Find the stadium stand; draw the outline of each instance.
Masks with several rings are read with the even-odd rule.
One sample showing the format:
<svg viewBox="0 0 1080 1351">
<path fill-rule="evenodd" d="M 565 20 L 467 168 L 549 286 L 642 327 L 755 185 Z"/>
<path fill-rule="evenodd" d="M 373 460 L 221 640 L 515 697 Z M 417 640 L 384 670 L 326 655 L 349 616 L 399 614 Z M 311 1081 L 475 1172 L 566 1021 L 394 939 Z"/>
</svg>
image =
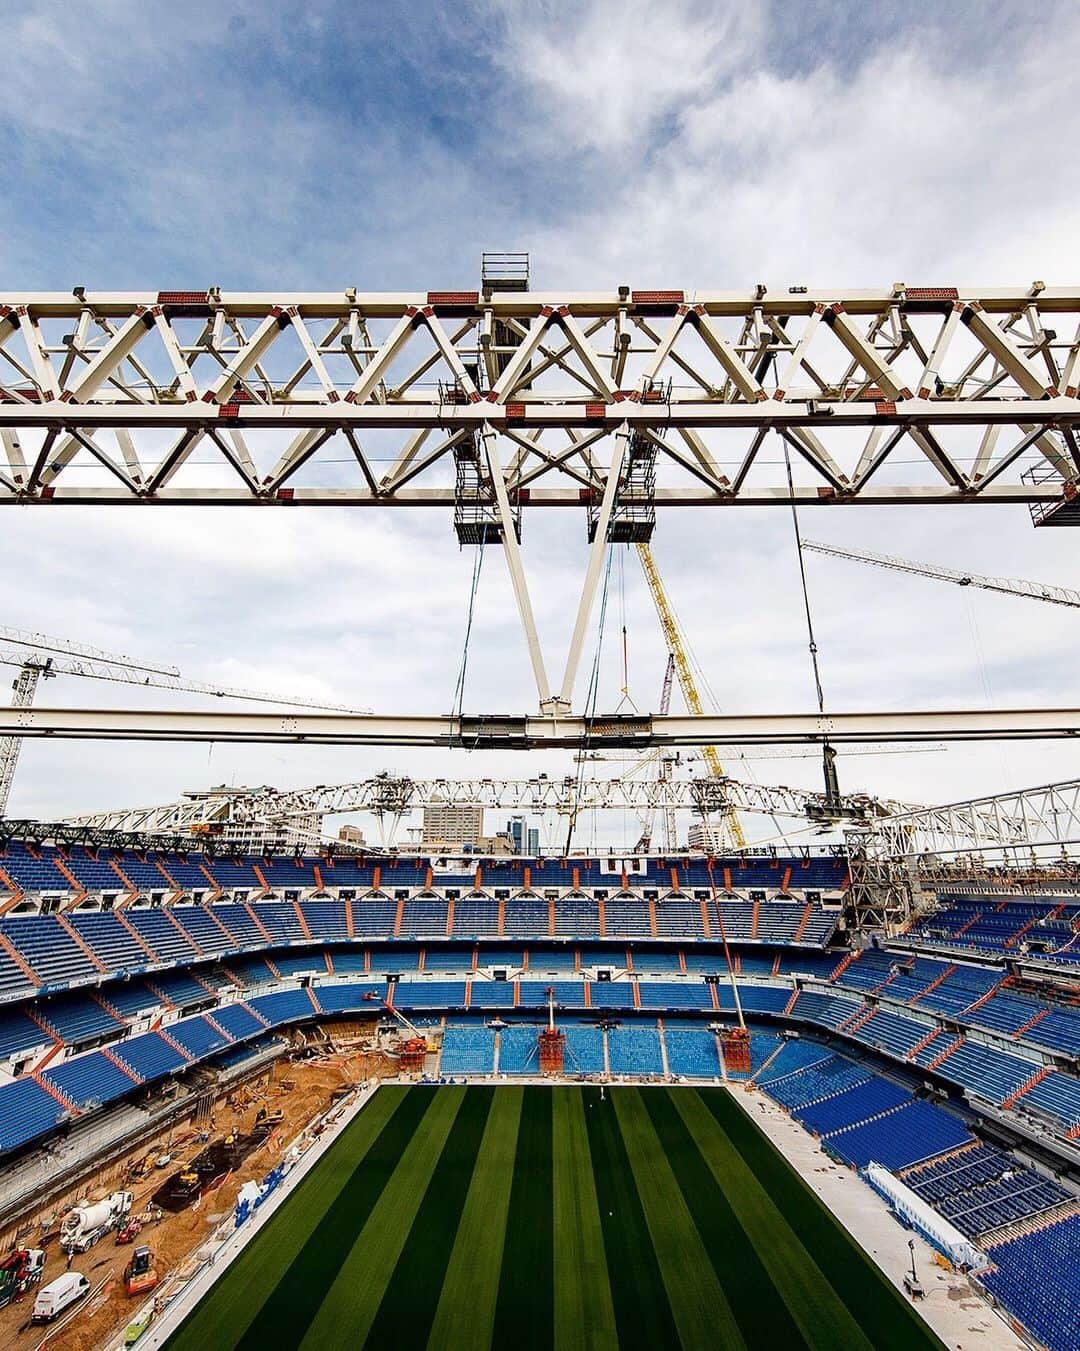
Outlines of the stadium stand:
<svg viewBox="0 0 1080 1351">
<path fill-rule="evenodd" d="M 486 1027 L 448 1025 L 443 1036 L 439 1073 L 444 1076 L 494 1073 L 495 1032 Z"/>
<path fill-rule="evenodd" d="M 666 1048 L 668 1067 L 671 1074 L 680 1077 L 713 1079 L 721 1075 L 716 1035 L 701 1028 L 675 1028 L 665 1027 L 663 1035 Z"/>
<path fill-rule="evenodd" d="M 988 1253 L 996 1266 L 980 1276 L 981 1282 L 1047 1346 L 1062 1349 L 1080 1346 L 1080 1216 L 1072 1216 L 988 1246 Z"/>
<path fill-rule="evenodd" d="M 33 1079 L 23 1078 L 0 1087 L 0 1150 L 9 1150 L 50 1130 L 70 1114 L 70 1108 Z"/>
<path fill-rule="evenodd" d="M 646 1076 L 661 1076 L 664 1071 L 659 1033 L 655 1025 L 651 1027 L 621 1026 L 610 1028 L 607 1035 L 610 1073 L 617 1075 Z"/>
</svg>

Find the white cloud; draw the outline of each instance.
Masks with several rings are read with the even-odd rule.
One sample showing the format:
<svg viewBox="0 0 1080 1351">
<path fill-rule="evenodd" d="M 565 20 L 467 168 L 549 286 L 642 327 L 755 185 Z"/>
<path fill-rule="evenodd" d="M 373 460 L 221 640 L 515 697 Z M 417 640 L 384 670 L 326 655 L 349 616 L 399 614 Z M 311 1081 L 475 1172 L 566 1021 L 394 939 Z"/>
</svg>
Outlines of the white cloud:
<svg viewBox="0 0 1080 1351">
<path fill-rule="evenodd" d="M 766 9 L 673 0 L 660 7 L 645 0 L 602 0 L 588 5 L 542 4 L 509 7 L 492 52 L 512 88 L 524 86 L 536 101 L 525 113 L 525 138 L 535 129 L 538 140 L 563 138 L 563 151 L 647 150 L 652 136 L 667 118 L 678 118 L 723 76 L 733 74 L 757 46 L 766 29 Z"/>
</svg>

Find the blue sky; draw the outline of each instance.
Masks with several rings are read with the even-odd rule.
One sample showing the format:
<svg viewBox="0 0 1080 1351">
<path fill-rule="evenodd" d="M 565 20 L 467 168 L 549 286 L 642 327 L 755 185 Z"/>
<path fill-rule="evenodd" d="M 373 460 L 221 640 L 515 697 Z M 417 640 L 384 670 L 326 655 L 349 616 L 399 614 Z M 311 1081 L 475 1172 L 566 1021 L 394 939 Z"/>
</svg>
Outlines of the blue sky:
<svg viewBox="0 0 1080 1351">
<path fill-rule="evenodd" d="M 0 203 L 0 289 L 184 287 L 417 289 L 475 285 L 482 248 L 528 248 L 540 288 L 923 282 L 1072 282 L 1080 198 L 1070 173 L 1080 20 L 1076 7 L 1003 5 L 713 4 L 229 4 L 107 0 L 81 6 L 31 2 L 0 6 L 6 77 Z M 472 558 L 458 553 L 448 522 L 409 518 L 99 511 L 6 513 L 0 540 L 6 620 L 181 662 L 190 673 L 323 692 L 377 707 L 426 712 L 449 707 L 460 653 Z M 827 693 L 835 708 L 1075 701 L 1080 694 L 1071 614 L 817 561 L 812 568 Z M 750 510 L 722 523 L 690 512 L 657 532 L 657 554 L 721 705 L 732 710 L 806 709 L 812 701 L 788 521 Z M 296 784 L 362 775 L 390 764 L 420 771 L 492 773 L 495 762 L 352 752 L 125 747 L 107 752 L 74 746 L 28 747 L 12 808 L 31 815 L 162 798 L 211 778 Z M 1035 535 L 1022 508 L 821 513 L 806 533 L 953 564 L 1077 585 L 1070 533 Z M 850 763 L 846 780 L 913 798 L 953 796 L 1074 774 L 1073 757 L 1062 747 L 990 747 Z M 533 700 L 500 558 L 486 561 L 469 687 L 474 708 L 528 708 Z M 530 524 L 526 539 L 543 630 L 561 644 L 585 545 L 580 521 Z M 626 601 L 638 703 L 654 704 L 665 658 L 639 580 L 627 570 Z M 55 681 L 48 696 L 68 702 L 115 701 L 117 692 Z M 814 782 L 814 764 L 756 765 L 759 776 Z M 606 689 L 616 701 L 619 671 L 605 664 Z"/>
</svg>

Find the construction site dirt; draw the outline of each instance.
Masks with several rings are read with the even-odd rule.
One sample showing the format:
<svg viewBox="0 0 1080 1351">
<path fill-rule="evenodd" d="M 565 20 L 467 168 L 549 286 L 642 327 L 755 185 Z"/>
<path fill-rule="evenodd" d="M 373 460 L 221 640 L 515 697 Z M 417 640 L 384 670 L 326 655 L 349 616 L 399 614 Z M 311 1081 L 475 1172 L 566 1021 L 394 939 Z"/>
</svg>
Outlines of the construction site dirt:
<svg viewBox="0 0 1080 1351">
<path fill-rule="evenodd" d="M 335 1027 L 335 1048 L 314 1052 L 306 1047 L 302 1059 L 281 1059 L 246 1083 L 223 1093 L 213 1106 L 210 1120 L 184 1133 L 174 1127 L 170 1135 L 175 1176 L 192 1171 L 201 1158 L 199 1186 L 186 1206 L 172 1214 L 158 1200 L 171 1184 L 162 1185 L 160 1170 L 145 1171 L 149 1154 L 143 1142 L 120 1165 L 135 1196 L 131 1214 L 145 1217 L 137 1242 L 150 1247 L 162 1285 L 197 1267 L 198 1250 L 232 1210 L 242 1183 L 260 1179 L 278 1163 L 296 1136 L 358 1082 L 397 1074 L 397 1062 L 362 1048 L 372 1045 L 357 1029 Z M 69 1267 L 87 1276 L 91 1290 L 74 1318 L 55 1331 L 29 1325 L 36 1288 L 0 1312 L 0 1350 L 32 1351 L 46 1340 L 50 1351 L 91 1351 L 119 1343 L 129 1322 L 145 1301 L 125 1295 L 123 1273 L 132 1251 L 109 1233 L 84 1254 L 74 1256 Z M 25 1244 L 46 1249 L 42 1286 L 69 1269 L 55 1229 L 27 1235 Z M 240 1149 L 224 1145 L 230 1135 L 244 1141 Z M 207 1129 L 213 1143 L 206 1147 Z"/>
</svg>

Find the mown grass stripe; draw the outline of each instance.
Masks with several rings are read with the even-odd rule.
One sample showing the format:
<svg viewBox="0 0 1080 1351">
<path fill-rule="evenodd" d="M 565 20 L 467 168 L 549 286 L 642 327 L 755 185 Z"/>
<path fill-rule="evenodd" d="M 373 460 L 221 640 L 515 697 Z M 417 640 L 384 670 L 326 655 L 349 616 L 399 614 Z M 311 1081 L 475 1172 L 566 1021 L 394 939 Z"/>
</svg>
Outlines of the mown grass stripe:
<svg viewBox="0 0 1080 1351">
<path fill-rule="evenodd" d="M 492 1345 L 514 1351 L 551 1351 L 553 1344 L 553 1234 L 552 1101 L 550 1088 L 525 1087 L 510 1199 Z"/>
<path fill-rule="evenodd" d="M 489 1087 L 469 1087 L 453 1125 L 389 1283 L 385 1291 L 368 1336 L 368 1344 L 378 1349 L 393 1345 L 419 1348 L 426 1344 L 439 1299 L 495 1090 Z M 417 1272 L 423 1273 L 423 1280 L 417 1281 Z"/>
<path fill-rule="evenodd" d="M 773 1200 L 876 1351 L 914 1351 L 918 1348 L 944 1348 L 942 1342 L 828 1210 L 725 1089 L 699 1090 L 702 1099 Z"/>
<path fill-rule="evenodd" d="M 281 1283 L 288 1280 L 289 1269 L 323 1221 L 338 1197 L 358 1172 L 360 1165 L 369 1166 L 368 1155 L 390 1122 L 395 1132 L 409 1130 L 406 1116 L 398 1123 L 395 1116 L 406 1101 L 408 1090 L 401 1086 L 382 1087 L 349 1125 L 297 1189 L 229 1268 L 227 1274 L 213 1287 L 167 1343 L 169 1351 L 202 1351 L 210 1345 L 225 1351 L 235 1347 Z"/>
<path fill-rule="evenodd" d="M 523 1088 L 499 1088 L 490 1111 L 427 1344 L 430 1351 L 487 1351 L 492 1339 L 523 1094 Z"/>
<path fill-rule="evenodd" d="M 554 1315 L 555 1345 L 561 1351 L 617 1351 L 618 1340 L 585 1119 L 586 1110 L 580 1089 L 561 1087 L 553 1089 L 554 1229 Z"/>
<path fill-rule="evenodd" d="M 717 1345 L 734 1350 L 746 1346 L 726 1298 L 642 1100 L 642 1091 L 636 1088 L 616 1088 L 611 1095 L 679 1335 L 683 1351 L 713 1351 Z"/>
<path fill-rule="evenodd" d="M 358 1347 L 364 1343 L 384 1293 L 396 1267 L 422 1199 L 465 1096 L 465 1087 L 412 1089 L 431 1100 L 427 1110 L 362 1227 L 356 1221 L 339 1236 L 346 1257 L 300 1344 L 309 1351 L 336 1351 L 343 1346 Z M 416 1272 L 416 1280 L 423 1280 L 423 1272 Z"/>
<path fill-rule="evenodd" d="M 644 1088 L 641 1097 L 735 1319 L 749 1348 L 784 1347 L 796 1351 L 807 1346 L 782 1297 L 728 1198 L 728 1185 L 733 1179 L 722 1169 L 713 1172 L 679 1113 L 673 1098 L 687 1096 L 685 1089 Z"/>
<path fill-rule="evenodd" d="M 673 1093 L 672 1102 L 726 1198 L 730 1200 L 750 1246 L 757 1252 L 777 1291 L 798 1326 L 805 1344 L 817 1351 L 829 1351 L 834 1348 L 868 1351 L 871 1345 L 770 1196 L 696 1092 L 687 1090 Z"/>
<path fill-rule="evenodd" d="M 675 1324 L 616 1116 L 610 1091 L 602 1098 L 597 1088 L 583 1091 L 585 1118 L 620 1347 L 624 1351 L 652 1351 L 679 1346 Z"/>
<path fill-rule="evenodd" d="M 336 1280 L 360 1227 L 391 1182 L 434 1103 L 434 1093 L 412 1088 L 404 1101 L 331 1207 L 249 1328 L 239 1346 L 242 1351 L 264 1351 L 267 1346 L 295 1347 L 300 1345 Z M 234 1288 L 238 1297 L 243 1297 L 242 1289 Z"/>
</svg>

